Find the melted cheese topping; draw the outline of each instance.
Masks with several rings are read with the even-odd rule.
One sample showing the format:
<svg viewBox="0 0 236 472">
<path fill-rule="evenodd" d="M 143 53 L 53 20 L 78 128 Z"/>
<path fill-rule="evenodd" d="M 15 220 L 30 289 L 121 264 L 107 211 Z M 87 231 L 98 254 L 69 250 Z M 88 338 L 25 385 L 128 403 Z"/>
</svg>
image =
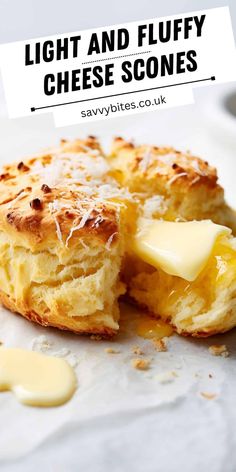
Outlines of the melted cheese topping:
<svg viewBox="0 0 236 472">
<path fill-rule="evenodd" d="M 187 222 L 175 222 L 141 219 L 139 219 L 138 230 L 134 240 L 133 247 L 134 252 L 143 260 L 153 266 L 161 269 L 168 274 L 177 276 L 190 281 L 194 281 L 206 265 L 217 239 L 230 235 L 231 231 L 229 228 L 215 224 L 208 220 Z"/>
<path fill-rule="evenodd" d="M 43 355 L 39 353 L 20 349 L 9 349 L 0 347 L 0 391 L 11 390 L 20 402 L 32 406 L 57 406 L 63 404 L 71 398 L 76 388 L 76 376 L 71 366 L 63 359 Z"/>
</svg>

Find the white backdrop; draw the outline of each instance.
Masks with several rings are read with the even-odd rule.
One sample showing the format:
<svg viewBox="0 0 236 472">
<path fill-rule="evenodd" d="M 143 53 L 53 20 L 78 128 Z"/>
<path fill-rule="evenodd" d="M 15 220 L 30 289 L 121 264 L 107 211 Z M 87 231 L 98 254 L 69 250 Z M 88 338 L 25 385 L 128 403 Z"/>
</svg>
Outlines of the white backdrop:
<svg viewBox="0 0 236 472">
<path fill-rule="evenodd" d="M 236 4 L 235 0 L 167 0 L 163 1 L 159 0 L 120 0 L 116 1 L 108 0 L 10 0 L 0 0 L 0 17 L 1 21 L 0 34 L 0 42 L 22 40 L 52 34 L 61 33 L 96 27 L 109 25 L 138 20 L 152 18 L 156 16 L 164 16 L 196 10 L 228 5 L 230 7 L 232 19 L 236 29 Z"/>
</svg>

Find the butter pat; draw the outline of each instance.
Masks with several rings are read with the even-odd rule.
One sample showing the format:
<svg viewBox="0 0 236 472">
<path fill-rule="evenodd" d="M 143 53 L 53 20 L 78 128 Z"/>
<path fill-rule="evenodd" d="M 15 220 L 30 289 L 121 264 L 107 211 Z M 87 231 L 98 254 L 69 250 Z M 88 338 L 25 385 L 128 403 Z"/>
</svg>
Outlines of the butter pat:
<svg viewBox="0 0 236 472">
<path fill-rule="evenodd" d="M 215 224 L 209 220 L 185 222 L 172 222 L 140 218 L 138 225 L 138 230 L 134 239 L 133 246 L 133 250 L 137 256 L 154 267 L 159 268 L 168 274 L 180 277 L 189 281 L 194 281 L 206 265 L 217 239 L 221 237 L 230 235 L 231 231 L 228 227 Z"/>
<path fill-rule="evenodd" d="M 0 391 L 11 390 L 15 395 L 19 401 L 25 404 L 33 406 L 57 406 L 63 404 L 71 398 L 76 388 L 76 377 L 72 368 L 64 359 L 48 356 L 35 352 L 19 349 L 6 348 L 0 347 Z"/>
</svg>

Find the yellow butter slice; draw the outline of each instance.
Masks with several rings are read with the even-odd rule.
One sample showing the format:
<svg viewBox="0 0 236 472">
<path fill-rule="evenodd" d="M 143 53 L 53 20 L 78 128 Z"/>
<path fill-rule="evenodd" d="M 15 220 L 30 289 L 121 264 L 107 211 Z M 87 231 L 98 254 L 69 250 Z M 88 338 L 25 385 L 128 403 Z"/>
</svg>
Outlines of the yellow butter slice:
<svg viewBox="0 0 236 472">
<path fill-rule="evenodd" d="M 227 227 L 215 224 L 209 220 L 185 222 L 174 222 L 155 220 L 149 220 L 141 217 L 138 223 L 138 229 L 133 244 L 133 250 L 141 259 L 153 266 L 161 269 L 170 275 L 174 275 L 190 281 L 194 281 L 206 265 L 217 239 L 224 236 L 230 236 L 231 230 Z"/>
</svg>

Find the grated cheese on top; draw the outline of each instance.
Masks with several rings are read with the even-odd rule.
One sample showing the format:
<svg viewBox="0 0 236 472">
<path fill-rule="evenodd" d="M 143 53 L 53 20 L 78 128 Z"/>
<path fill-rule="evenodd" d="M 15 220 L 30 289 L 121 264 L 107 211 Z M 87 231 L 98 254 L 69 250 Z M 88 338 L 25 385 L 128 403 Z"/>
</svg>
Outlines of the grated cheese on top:
<svg viewBox="0 0 236 472">
<path fill-rule="evenodd" d="M 107 250 L 110 250 L 110 247 L 112 242 L 115 235 L 119 233 L 118 232 L 114 232 L 108 239 L 105 246 Z"/>
<path fill-rule="evenodd" d="M 83 215 L 79 224 L 73 227 L 72 227 L 66 240 L 66 247 L 68 247 L 68 244 L 70 239 L 75 231 L 79 230 L 84 227 L 86 223 L 90 217 L 93 210 L 94 210 L 94 206 L 91 206 Z"/>
<path fill-rule="evenodd" d="M 187 174 L 186 172 L 182 172 L 182 173 L 174 175 L 169 181 L 168 184 L 168 186 L 172 185 L 178 178 L 188 175 Z"/>
<path fill-rule="evenodd" d="M 167 211 L 168 207 L 166 202 L 163 196 L 159 195 L 154 196 L 147 199 L 146 200 L 143 207 L 143 215 L 144 217 L 149 218 L 153 217 L 156 213 L 160 214 L 164 214 Z"/>
<path fill-rule="evenodd" d="M 152 156 L 152 149 L 153 148 L 149 147 L 144 154 L 141 161 L 140 162 L 140 166 L 139 164 L 140 170 L 144 173 L 145 173 L 150 163 Z"/>
</svg>

